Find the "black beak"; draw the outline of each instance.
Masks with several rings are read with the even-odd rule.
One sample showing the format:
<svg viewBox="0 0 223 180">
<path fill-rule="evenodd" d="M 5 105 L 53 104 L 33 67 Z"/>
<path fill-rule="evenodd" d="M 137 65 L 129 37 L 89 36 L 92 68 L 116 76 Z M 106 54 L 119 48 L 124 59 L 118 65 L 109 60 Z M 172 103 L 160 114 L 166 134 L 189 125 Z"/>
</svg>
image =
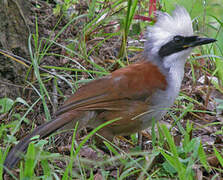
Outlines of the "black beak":
<svg viewBox="0 0 223 180">
<path fill-rule="evenodd" d="M 196 37 L 196 39 L 190 43 L 189 42 L 188 47 L 193 47 L 206 44 L 212 43 L 218 40 L 211 38 L 206 38 Z"/>
<path fill-rule="evenodd" d="M 173 39 L 161 47 L 158 53 L 159 53 L 160 57 L 164 57 L 180 51 L 182 51 L 186 49 L 195 47 L 201 45 L 212 43 L 216 41 L 216 39 L 210 38 L 203 38 L 196 36 L 190 36 L 186 37 L 182 36 L 174 36 Z"/>
</svg>

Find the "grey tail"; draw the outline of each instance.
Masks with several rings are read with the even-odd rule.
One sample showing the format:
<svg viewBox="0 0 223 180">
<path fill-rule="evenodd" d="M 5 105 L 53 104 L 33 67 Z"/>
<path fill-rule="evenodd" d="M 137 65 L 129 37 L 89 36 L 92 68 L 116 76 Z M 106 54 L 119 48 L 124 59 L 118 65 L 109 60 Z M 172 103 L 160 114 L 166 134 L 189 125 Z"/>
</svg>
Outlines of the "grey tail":
<svg viewBox="0 0 223 180">
<path fill-rule="evenodd" d="M 29 134 L 21 140 L 20 141 L 16 146 L 11 149 L 6 158 L 4 163 L 4 167 L 7 171 L 7 169 L 11 169 L 19 162 L 20 158 L 19 154 L 24 153 L 25 153 L 27 149 L 30 142 L 32 141 L 31 138 L 37 135 L 40 135 L 40 138 L 44 138 L 48 136 L 54 132 L 58 129 L 71 122 L 71 119 L 67 118 L 68 119 L 63 118 L 63 116 L 60 116 L 36 128 L 33 132 Z"/>
</svg>

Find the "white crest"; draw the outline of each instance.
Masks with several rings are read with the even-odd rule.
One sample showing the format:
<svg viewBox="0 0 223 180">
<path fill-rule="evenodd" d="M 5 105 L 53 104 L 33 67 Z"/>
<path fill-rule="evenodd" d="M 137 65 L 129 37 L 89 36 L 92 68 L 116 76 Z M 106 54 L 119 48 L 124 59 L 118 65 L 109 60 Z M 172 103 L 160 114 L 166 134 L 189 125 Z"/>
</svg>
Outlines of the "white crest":
<svg viewBox="0 0 223 180">
<path fill-rule="evenodd" d="M 176 6 L 176 9 L 172 12 L 172 16 L 167 13 L 161 12 L 157 12 L 157 21 L 152 27 L 148 27 L 147 36 L 148 41 L 147 44 L 148 47 L 146 49 L 150 51 L 149 54 L 152 55 L 156 55 L 161 46 L 170 41 L 173 37 L 177 35 L 186 36 L 192 36 L 193 34 L 192 22 L 189 14 L 185 8 L 180 6 Z"/>
</svg>

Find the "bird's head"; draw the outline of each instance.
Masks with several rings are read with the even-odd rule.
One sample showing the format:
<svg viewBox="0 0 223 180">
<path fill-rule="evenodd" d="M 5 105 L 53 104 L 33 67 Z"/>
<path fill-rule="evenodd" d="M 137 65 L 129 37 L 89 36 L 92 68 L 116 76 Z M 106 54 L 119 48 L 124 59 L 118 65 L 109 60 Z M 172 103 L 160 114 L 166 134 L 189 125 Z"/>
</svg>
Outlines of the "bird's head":
<svg viewBox="0 0 223 180">
<path fill-rule="evenodd" d="M 186 59 L 190 53 L 193 48 L 200 45 L 211 43 L 216 41 L 215 39 L 207 38 L 202 38 L 194 35 L 193 31 L 192 22 L 189 14 L 184 7 L 177 6 L 175 10 L 173 11 L 172 16 L 167 13 L 159 12 L 157 14 L 157 21 L 154 26 L 148 28 L 147 36 L 148 40 L 145 44 L 145 52 L 148 57 L 148 59 L 152 58 L 152 61 L 161 61 L 165 68 L 168 68 L 177 63 L 177 64 L 181 63 L 184 66 Z"/>
</svg>

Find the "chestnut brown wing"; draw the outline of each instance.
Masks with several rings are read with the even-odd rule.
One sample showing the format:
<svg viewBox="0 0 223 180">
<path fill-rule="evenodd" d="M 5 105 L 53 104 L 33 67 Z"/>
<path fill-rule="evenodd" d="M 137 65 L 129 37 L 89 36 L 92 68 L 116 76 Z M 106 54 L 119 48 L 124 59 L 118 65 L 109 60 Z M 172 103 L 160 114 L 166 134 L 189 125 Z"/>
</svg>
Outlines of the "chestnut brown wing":
<svg viewBox="0 0 223 180">
<path fill-rule="evenodd" d="M 78 89 L 76 93 L 71 96 L 58 111 L 55 115 L 59 115 L 66 112 L 70 110 L 121 110 L 121 108 L 127 105 L 123 100 L 127 99 L 130 100 L 140 100 L 145 101 L 155 90 L 160 89 L 165 90 L 167 86 L 167 83 L 164 75 L 159 71 L 158 67 L 147 61 L 143 61 L 138 63 L 133 64 L 115 71 L 109 75 L 97 80 L 95 80 L 85 85 Z"/>
</svg>

